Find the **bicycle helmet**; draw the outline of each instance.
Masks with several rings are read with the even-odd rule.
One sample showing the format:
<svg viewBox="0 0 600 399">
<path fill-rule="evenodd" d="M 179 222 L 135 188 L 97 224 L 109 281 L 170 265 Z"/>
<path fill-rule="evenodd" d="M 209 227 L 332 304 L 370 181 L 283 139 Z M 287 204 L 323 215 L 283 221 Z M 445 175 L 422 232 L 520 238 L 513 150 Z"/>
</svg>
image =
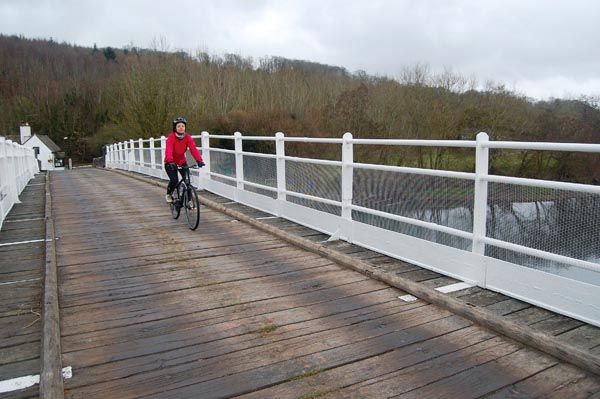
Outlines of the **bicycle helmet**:
<svg viewBox="0 0 600 399">
<path fill-rule="evenodd" d="M 180 123 L 182 123 L 187 126 L 187 120 L 183 117 L 178 117 L 173 120 L 172 127 L 173 131 L 179 139 L 183 139 L 183 138 L 185 134 L 186 133 L 180 134 L 176 131 L 176 125 Z"/>
</svg>

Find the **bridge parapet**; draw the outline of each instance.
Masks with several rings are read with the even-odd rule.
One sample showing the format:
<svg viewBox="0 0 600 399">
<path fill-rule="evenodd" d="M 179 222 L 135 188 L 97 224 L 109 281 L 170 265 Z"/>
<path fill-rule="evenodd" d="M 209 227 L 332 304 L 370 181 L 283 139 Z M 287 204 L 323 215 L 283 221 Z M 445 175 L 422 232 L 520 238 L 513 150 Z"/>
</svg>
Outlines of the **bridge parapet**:
<svg viewBox="0 0 600 399">
<path fill-rule="evenodd" d="M 35 156 L 34 150 L 23 146 L 10 140 L 0 137 L 0 229 L 4 220 L 15 203 L 19 203 L 19 196 L 28 183 L 34 176 L 39 171 Z"/>
</svg>

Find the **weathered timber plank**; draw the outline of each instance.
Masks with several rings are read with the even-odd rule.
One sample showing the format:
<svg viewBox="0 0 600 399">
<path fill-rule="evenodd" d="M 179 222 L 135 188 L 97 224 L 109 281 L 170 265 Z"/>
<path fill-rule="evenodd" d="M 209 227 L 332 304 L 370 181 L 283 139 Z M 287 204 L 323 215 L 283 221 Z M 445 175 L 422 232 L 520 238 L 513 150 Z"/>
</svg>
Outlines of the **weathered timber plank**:
<svg viewBox="0 0 600 399">
<path fill-rule="evenodd" d="M 340 314 L 346 314 L 348 318 L 352 317 L 349 312 L 355 312 L 361 315 L 372 315 L 381 308 L 389 309 L 402 307 L 409 309 L 395 299 L 396 291 L 392 289 L 382 289 L 374 291 L 368 291 L 351 296 L 343 296 L 305 305 L 294 306 L 281 300 L 271 300 L 248 304 L 223 307 L 196 312 L 148 322 L 132 324 L 106 330 L 96 330 L 63 336 L 64 352 L 68 352 L 96 347 L 168 334 L 178 331 L 207 328 L 213 329 L 218 325 L 227 330 L 224 334 L 231 335 L 241 333 L 246 333 L 260 330 L 260 324 L 269 319 L 278 328 L 292 324 L 314 320 Z M 421 304 L 412 304 L 411 308 L 421 306 Z"/>
<path fill-rule="evenodd" d="M 580 346 L 587 349 L 597 347 L 595 346 L 600 346 L 600 337 L 599 328 L 594 326 L 588 325 L 584 325 L 577 328 L 573 329 L 558 336 L 558 338 L 574 345 Z"/>
<path fill-rule="evenodd" d="M 428 324 L 424 318 L 421 323 L 413 319 L 391 326 L 380 328 L 377 321 L 360 324 L 332 336 L 331 332 L 325 332 L 312 337 L 303 337 L 285 341 L 284 345 L 277 343 L 220 356 L 200 362 L 186 363 L 169 368 L 169 378 L 159 371 L 145 373 L 114 381 L 109 384 L 82 387 L 73 397 L 80 397 L 101 392 L 112 394 L 118 391 L 122 396 L 154 394 L 161 398 L 208 397 L 225 397 L 243 393 L 265 385 L 266 380 L 283 381 L 301 373 L 307 364 L 314 368 L 331 367 L 347 363 L 353 359 L 357 360 L 370 355 L 380 354 L 402 345 L 407 345 L 428 336 L 438 335 L 463 328 L 469 323 L 460 318 L 447 317 Z"/>
<path fill-rule="evenodd" d="M 600 392 L 600 379 L 596 376 L 592 375 L 572 366 L 563 363 L 551 367 L 523 380 L 505 387 L 485 397 L 489 399 L 520 398 L 539 397 L 548 398 L 559 398 L 580 399 L 587 398 L 594 393 Z"/>
<path fill-rule="evenodd" d="M 517 351 L 486 362 L 481 362 L 473 367 L 458 373 L 436 381 L 422 387 L 393 397 L 402 399 L 431 397 L 446 398 L 475 398 L 494 391 L 507 385 L 514 383 L 544 370 L 557 364 L 556 360 L 542 353 L 523 348 Z"/>
<path fill-rule="evenodd" d="M 118 379 L 132 374 L 132 369 L 139 373 L 187 363 L 192 359 L 201 358 L 203 362 L 212 359 L 216 360 L 221 356 L 234 356 L 235 352 L 257 352 L 256 348 L 264 347 L 265 345 L 288 346 L 303 342 L 310 344 L 313 338 L 329 334 L 333 337 L 339 336 L 342 328 L 362 322 L 384 318 L 386 311 L 394 308 L 388 303 L 356 310 L 328 315 L 315 319 L 301 320 L 288 324 L 275 324 L 283 321 L 277 318 L 262 316 L 255 319 L 241 319 L 198 328 L 187 332 L 183 331 L 171 334 L 166 334 L 166 338 L 181 336 L 166 354 L 164 350 L 165 340 L 160 340 L 162 347 L 150 346 L 133 353 L 129 351 L 108 363 L 102 360 L 106 358 L 104 347 L 85 352 L 93 357 L 85 357 L 85 364 L 75 363 L 79 370 L 77 382 L 83 385 L 88 377 L 91 381 L 100 380 Z M 265 332 L 263 327 L 276 325 L 274 332 Z M 68 358 L 76 358 L 76 353 L 64 355 Z M 156 341 L 156 338 L 147 338 L 144 342 Z M 331 323 L 330 327 L 323 325 L 323 323 Z"/>
<path fill-rule="evenodd" d="M 221 301 L 217 298 L 211 305 L 202 297 L 197 298 L 186 297 L 187 306 L 181 306 L 181 299 L 178 295 L 165 299 L 159 298 L 156 302 L 141 300 L 128 301 L 118 308 L 118 312 L 113 312 L 105 306 L 101 308 L 90 309 L 82 307 L 68 316 L 63 317 L 63 322 L 65 334 L 70 335 L 108 329 L 116 329 L 120 327 L 164 320 L 168 323 L 173 318 L 180 316 L 193 315 L 199 312 L 203 312 L 202 320 L 219 319 L 231 313 L 235 314 L 244 310 L 258 314 L 316 304 L 323 304 L 340 298 L 344 298 L 380 290 L 381 286 L 374 287 L 371 280 L 364 279 L 336 285 L 319 290 L 305 291 L 290 295 L 266 298 L 259 296 L 242 301 L 224 303 L 228 297 L 223 292 Z M 88 320 L 76 317 L 86 311 L 94 316 Z"/>
<path fill-rule="evenodd" d="M 252 392 L 241 397 L 248 399 L 273 398 L 285 399 L 287 398 L 310 397 L 324 391 L 340 391 L 344 388 L 353 387 L 346 391 L 351 392 L 358 388 L 358 384 L 368 381 L 365 385 L 372 385 L 375 381 L 380 380 L 399 370 L 406 370 L 420 363 L 459 351 L 463 352 L 475 352 L 474 345 L 484 343 L 489 346 L 498 345 L 498 339 L 492 340 L 495 336 L 490 332 L 475 326 L 471 326 L 443 335 L 412 344 L 405 347 L 397 348 L 390 352 L 366 358 L 359 361 L 328 369 L 307 369 L 300 374 L 275 386 Z M 383 396 L 386 392 L 385 391 L 369 392 L 372 396 L 362 395 L 366 397 Z"/>
</svg>

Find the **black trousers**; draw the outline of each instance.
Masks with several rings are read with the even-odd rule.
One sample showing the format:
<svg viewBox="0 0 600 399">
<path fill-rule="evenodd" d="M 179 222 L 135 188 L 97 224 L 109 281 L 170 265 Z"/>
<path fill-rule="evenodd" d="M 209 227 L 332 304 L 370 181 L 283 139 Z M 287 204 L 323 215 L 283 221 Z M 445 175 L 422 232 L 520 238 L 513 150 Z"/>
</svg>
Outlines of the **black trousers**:
<svg viewBox="0 0 600 399">
<path fill-rule="evenodd" d="M 167 194 L 171 194 L 175 188 L 177 184 L 178 180 L 178 170 L 175 164 L 170 163 L 165 165 L 165 170 L 169 178 L 169 182 L 167 188 Z M 184 180 L 189 174 L 189 167 L 187 164 L 183 164 L 181 169 L 179 171 L 181 175 Z"/>
</svg>

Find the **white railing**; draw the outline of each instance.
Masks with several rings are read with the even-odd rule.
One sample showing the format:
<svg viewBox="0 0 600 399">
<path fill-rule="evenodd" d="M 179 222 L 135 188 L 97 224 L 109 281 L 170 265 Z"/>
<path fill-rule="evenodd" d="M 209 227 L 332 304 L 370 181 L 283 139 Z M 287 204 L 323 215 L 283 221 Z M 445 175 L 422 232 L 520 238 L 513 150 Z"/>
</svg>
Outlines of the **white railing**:
<svg viewBox="0 0 600 399">
<path fill-rule="evenodd" d="M 195 182 L 202 188 L 239 202 L 326 233 L 333 239 L 341 239 L 485 288 L 491 289 L 560 313 L 600 326 L 600 186 L 492 175 L 488 174 L 490 149 L 504 149 L 600 153 L 600 144 L 490 142 L 486 133 L 480 133 L 475 141 L 354 139 L 349 132 L 340 139 L 286 137 L 278 132 L 274 137 L 231 135 L 211 135 L 204 131 L 200 137 L 206 167 L 194 174 Z M 475 173 L 380 165 L 354 162 L 355 147 L 370 146 L 453 147 L 474 150 Z M 166 137 L 160 139 L 134 140 L 109 145 L 106 157 L 106 167 L 123 169 L 166 179 L 162 164 Z M 341 145 L 341 161 L 286 156 L 285 144 L 290 142 Z M 243 152 L 243 142 L 269 141 L 274 143 L 274 153 Z M 222 142 L 233 141 L 229 149 L 212 147 L 211 138 Z"/>
<path fill-rule="evenodd" d="M 0 228 L 1 228 L 5 218 L 15 203 L 19 203 L 19 196 L 31 178 L 39 171 L 38 166 L 33 149 L 27 148 L 10 140 L 0 137 Z"/>
</svg>

